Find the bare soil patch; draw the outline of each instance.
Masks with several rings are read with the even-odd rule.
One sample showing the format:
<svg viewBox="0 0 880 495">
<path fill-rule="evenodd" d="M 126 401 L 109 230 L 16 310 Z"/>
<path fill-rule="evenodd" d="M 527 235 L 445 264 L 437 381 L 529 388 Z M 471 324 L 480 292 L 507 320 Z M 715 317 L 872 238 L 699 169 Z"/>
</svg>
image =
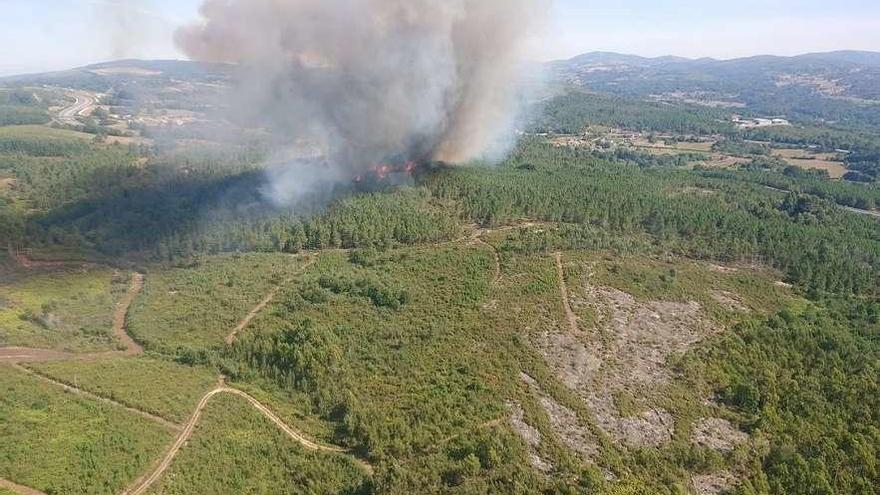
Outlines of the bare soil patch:
<svg viewBox="0 0 880 495">
<path fill-rule="evenodd" d="M 709 474 L 696 475 L 692 477 L 692 487 L 695 493 L 699 495 L 718 495 L 726 492 L 733 488 L 737 483 L 737 478 L 731 473 L 727 471 L 722 471 L 717 473 Z"/>
<path fill-rule="evenodd" d="M 749 310 L 741 301 L 738 295 L 728 291 L 717 290 L 711 292 L 711 297 L 725 308 L 732 311 L 744 312 L 748 312 Z"/>
<path fill-rule="evenodd" d="M 126 347 L 122 354 L 130 356 L 143 354 L 143 349 L 139 344 L 135 342 L 127 332 L 125 326 L 127 313 L 136 296 L 142 291 L 144 283 L 144 276 L 140 273 L 132 273 L 130 286 L 123 300 L 118 303 L 113 315 L 113 335 Z"/>
<path fill-rule="evenodd" d="M 576 413 L 569 408 L 557 402 L 548 396 L 544 395 L 540 399 L 540 403 L 547 414 L 554 432 L 566 446 L 588 460 L 594 459 L 598 452 L 598 442 L 589 430 L 579 423 Z"/>
<path fill-rule="evenodd" d="M 549 330 L 538 336 L 538 343 L 544 357 L 564 384 L 579 395 L 594 413 L 599 427 L 617 442 L 635 447 L 661 445 L 672 439 L 675 423 L 670 413 L 662 409 L 650 408 L 634 416 L 626 417 L 618 410 L 614 400 L 615 395 L 625 391 L 637 398 L 649 398 L 673 376 L 666 364 L 669 357 L 683 353 L 696 343 L 718 330 L 704 316 L 700 303 L 693 302 L 638 302 L 629 294 L 613 288 L 591 286 L 587 276 L 572 293 L 570 303 L 564 277 L 560 275 L 560 293 L 565 307 L 588 307 L 600 316 L 598 325 L 583 331 L 569 321 L 568 331 Z M 575 315 L 566 311 L 566 319 Z"/>
<path fill-rule="evenodd" d="M 523 440 L 529 447 L 529 461 L 531 466 L 539 471 L 544 473 L 552 471 L 554 467 L 551 463 L 540 457 L 535 450 L 542 442 L 542 437 L 539 431 L 535 428 L 527 423 L 524 418 L 524 412 L 520 404 L 515 402 L 511 402 L 507 404 L 511 411 L 511 415 L 509 419 L 509 423 L 511 427 Z"/>
<path fill-rule="evenodd" d="M 834 153 L 816 153 L 808 150 L 800 149 L 777 149 L 773 151 L 773 155 L 782 158 L 790 165 L 804 169 L 824 170 L 828 173 L 830 178 L 837 179 L 842 178 L 848 171 L 839 155 Z"/>
<path fill-rule="evenodd" d="M 735 273 L 740 270 L 738 268 L 725 266 L 714 264 L 709 264 L 708 266 L 710 270 L 720 273 L 726 274 Z"/>
<path fill-rule="evenodd" d="M 549 419 L 554 434 L 566 446 L 579 454 L 586 460 L 593 460 L 598 453 L 599 445 L 598 440 L 589 429 L 580 424 L 576 412 L 554 400 L 541 390 L 537 382 L 529 375 L 521 373 L 520 377 L 539 398 L 539 402 Z M 536 432 L 540 437 L 540 432 Z"/>
<path fill-rule="evenodd" d="M 738 445 L 748 440 L 748 435 L 734 427 L 729 421 L 718 418 L 703 418 L 694 425 L 691 441 L 696 445 L 708 448 L 722 452 L 728 452 Z"/>
</svg>

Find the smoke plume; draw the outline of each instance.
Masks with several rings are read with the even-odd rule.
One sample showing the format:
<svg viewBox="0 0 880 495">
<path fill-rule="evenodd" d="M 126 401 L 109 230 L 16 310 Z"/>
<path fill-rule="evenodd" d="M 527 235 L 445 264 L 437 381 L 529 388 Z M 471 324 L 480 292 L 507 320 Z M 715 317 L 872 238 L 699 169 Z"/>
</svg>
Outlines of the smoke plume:
<svg viewBox="0 0 880 495">
<path fill-rule="evenodd" d="M 493 154 L 510 131 L 515 111 L 515 86 L 526 40 L 543 10 L 541 0 L 206 0 L 201 9 L 202 22 L 177 31 L 175 39 L 179 47 L 195 61 L 235 63 L 240 74 L 234 98 L 242 117 L 249 117 L 274 132 L 312 149 L 319 149 L 328 166 L 319 175 L 353 178 L 380 164 L 433 161 L 459 163 Z M 279 174 L 275 186 L 281 197 L 308 186 L 308 167 L 294 165 Z"/>
</svg>

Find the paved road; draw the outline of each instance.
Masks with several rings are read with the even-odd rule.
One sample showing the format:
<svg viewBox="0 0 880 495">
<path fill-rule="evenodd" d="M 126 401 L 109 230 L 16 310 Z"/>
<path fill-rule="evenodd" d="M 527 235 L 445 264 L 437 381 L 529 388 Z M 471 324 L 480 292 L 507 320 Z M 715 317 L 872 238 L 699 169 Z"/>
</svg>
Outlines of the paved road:
<svg viewBox="0 0 880 495">
<path fill-rule="evenodd" d="M 838 207 L 846 211 L 859 214 L 864 215 L 880 218 L 880 210 L 866 210 L 835 203 Z M 778 192 L 787 193 L 793 192 L 784 189 L 780 189 L 775 187 L 764 185 L 765 188 L 771 190 Z"/>
<path fill-rule="evenodd" d="M 56 120 L 62 124 L 76 126 L 80 125 L 76 118 L 85 114 L 97 104 L 97 99 L 89 93 L 77 90 L 69 90 L 68 94 L 75 98 L 75 103 L 60 110 L 57 116 Z"/>
</svg>

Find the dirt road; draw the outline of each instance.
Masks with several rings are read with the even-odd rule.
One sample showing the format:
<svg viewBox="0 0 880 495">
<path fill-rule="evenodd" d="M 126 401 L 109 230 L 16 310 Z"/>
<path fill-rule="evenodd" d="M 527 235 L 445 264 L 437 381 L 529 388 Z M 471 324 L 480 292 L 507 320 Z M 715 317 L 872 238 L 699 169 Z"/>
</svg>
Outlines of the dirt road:
<svg viewBox="0 0 880 495">
<path fill-rule="evenodd" d="M 144 282 L 144 277 L 142 273 L 132 273 L 130 285 L 125 297 L 118 303 L 113 316 L 113 333 L 116 338 L 125 345 L 125 349 L 121 354 L 129 356 L 138 355 L 143 353 L 143 348 L 137 343 L 132 338 L 126 331 L 125 323 L 129 308 L 139 293 L 143 290 Z"/>
<path fill-rule="evenodd" d="M 113 314 L 112 334 L 127 347 L 122 351 L 111 351 L 91 353 L 76 353 L 44 349 L 38 349 L 18 347 L 0 347 L 0 364 L 6 363 L 10 364 L 67 360 L 90 360 L 118 356 L 133 356 L 143 354 L 143 349 L 127 333 L 125 327 L 125 320 L 131 304 L 143 288 L 143 275 L 139 273 L 133 273 L 127 294 L 117 305 Z"/>
<path fill-rule="evenodd" d="M 0 349 L 0 363 L 42 362 L 72 359 L 75 354 L 66 352 L 41 349 L 35 349 L 19 347 L 4 347 Z"/>
<path fill-rule="evenodd" d="M 0 478 L 0 487 L 21 495 L 47 495 L 45 493 L 35 489 L 14 483 L 10 481 Z"/>
<path fill-rule="evenodd" d="M 562 261 L 562 254 L 558 252 L 554 254 L 559 281 L 559 286 L 561 297 L 565 312 L 565 317 L 572 333 L 575 334 L 579 333 L 577 318 L 571 307 L 566 283 Z"/>
<path fill-rule="evenodd" d="M 244 330 L 257 315 L 274 299 L 277 294 L 284 286 L 292 281 L 296 277 L 300 275 L 317 261 L 311 258 L 290 277 L 281 284 L 275 287 L 243 318 L 227 337 L 225 341 L 227 345 L 232 345 L 240 332 Z"/>
<path fill-rule="evenodd" d="M 164 473 L 170 466 L 181 448 L 190 438 L 205 408 L 212 398 L 221 393 L 229 393 L 243 398 L 247 401 L 283 431 L 289 438 L 310 450 L 337 453 L 347 453 L 347 450 L 339 447 L 322 445 L 309 440 L 305 436 L 289 426 L 269 409 L 250 395 L 240 390 L 228 387 L 222 384 L 209 392 L 200 401 L 190 419 L 162 459 L 152 472 L 136 480 L 130 488 L 123 492 L 123 495 L 140 495 L 146 492 Z M 372 467 L 360 460 L 356 460 L 359 466 L 372 475 Z"/>
</svg>

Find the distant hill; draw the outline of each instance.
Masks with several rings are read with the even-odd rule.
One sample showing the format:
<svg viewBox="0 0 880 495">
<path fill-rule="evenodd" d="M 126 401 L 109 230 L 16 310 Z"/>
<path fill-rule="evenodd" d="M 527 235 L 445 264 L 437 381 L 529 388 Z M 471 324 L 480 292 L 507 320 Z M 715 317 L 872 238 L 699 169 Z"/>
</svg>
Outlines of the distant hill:
<svg viewBox="0 0 880 495">
<path fill-rule="evenodd" d="M 11 76 L 0 78 L 0 86 L 42 85 L 44 84 L 99 91 L 104 92 L 121 84 L 169 81 L 203 82 L 208 83 L 228 80 L 231 66 L 223 64 L 211 64 L 177 60 L 143 60 L 129 59 L 102 63 L 61 71 Z"/>
<path fill-rule="evenodd" d="M 740 108 L 744 111 L 759 114 L 785 116 L 793 119 L 826 123 L 880 128 L 880 52 L 839 51 L 826 53 L 814 53 L 791 57 L 763 56 L 726 60 L 671 57 L 650 58 L 606 52 L 593 52 L 549 64 L 549 69 L 557 81 L 592 91 L 624 96 L 718 107 Z"/>
<path fill-rule="evenodd" d="M 638 100 L 728 109 L 733 112 L 751 116 L 777 116 L 800 122 L 880 131 L 880 52 L 838 51 L 825 53 L 813 53 L 790 57 L 762 56 L 724 60 L 708 58 L 694 59 L 671 56 L 652 58 L 609 52 L 593 52 L 546 64 L 544 69 L 551 74 L 554 89 L 560 86 Z M 172 97 L 164 89 L 174 86 L 177 93 L 189 95 L 180 108 L 204 107 L 204 95 L 215 92 L 230 79 L 232 66 L 175 60 L 120 60 L 62 71 L 0 78 L 0 87 L 51 85 L 114 94 L 143 103 Z"/>
</svg>

